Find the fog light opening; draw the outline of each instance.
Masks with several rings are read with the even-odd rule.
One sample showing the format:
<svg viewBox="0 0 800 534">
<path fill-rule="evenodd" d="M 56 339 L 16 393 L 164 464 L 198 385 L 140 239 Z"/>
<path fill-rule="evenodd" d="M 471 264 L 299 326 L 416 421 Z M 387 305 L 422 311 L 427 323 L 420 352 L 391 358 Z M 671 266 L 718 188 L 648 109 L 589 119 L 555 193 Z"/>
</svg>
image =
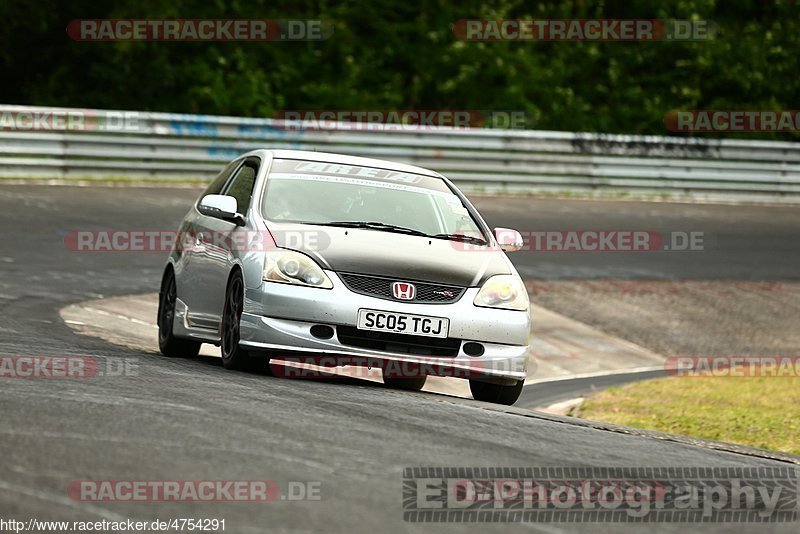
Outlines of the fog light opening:
<svg viewBox="0 0 800 534">
<path fill-rule="evenodd" d="M 315 325 L 310 328 L 310 333 L 315 337 L 321 339 L 328 339 L 332 338 L 334 334 L 334 330 L 331 326 L 323 325 Z"/>
<path fill-rule="evenodd" d="M 485 351 L 484 345 L 474 342 L 468 342 L 463 345 L 463 350 L 466 355 L 473 357 L 478 357 L 483 355 Z"/>
</svg>

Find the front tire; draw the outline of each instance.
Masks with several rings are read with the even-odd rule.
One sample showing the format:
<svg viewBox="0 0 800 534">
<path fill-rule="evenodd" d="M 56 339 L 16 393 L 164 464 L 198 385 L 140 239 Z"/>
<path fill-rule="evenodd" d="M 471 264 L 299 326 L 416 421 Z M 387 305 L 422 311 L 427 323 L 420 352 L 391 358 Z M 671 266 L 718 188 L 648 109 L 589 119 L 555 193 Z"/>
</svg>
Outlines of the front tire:
<svg viewBox="0 0 800 534">
<path fill-rule="evenodd" d="M 424 387 L 427 377 L 423 375 L 418 377 L 404 377 L 384 376 L 383 381 L 386 386 L 390 388 L 408 391 L 419 391 Z"/>
<path fill-rule="evenodd" d="M 505 405 L 513 405 L 518 399 L 521 394 L 524 384 L 523 380 L 518 381 L 513 385 L 504 385 L 470 380 L 470 390 L 474 399 L 481 401 Z"/>
<path fill-rule="evenodd" d="M 193 357 L 198 355 L 201 346 L 200 342 L 178 338 L 173 335 L 173 327 L 177 297 L 176 283 L 173 269 L 169 268 L 164 275 L 159 296 L 159 305 L 157 317 L 159 349 L 163 355 L 173 357 Z"/>
<path fill-rule="evenodd" d="M 269 365 L 263 358 L 251 357 L 248 352 L 240 346 L 240 327 L 244 301 L 244 281 L 240 271 L 236 270 L 231 276 L 226 290 L 225 301 L 220 329 L 222 363 L 226 369 L 244 371 L 262 371 L 267 372 Z"/>
</svg>

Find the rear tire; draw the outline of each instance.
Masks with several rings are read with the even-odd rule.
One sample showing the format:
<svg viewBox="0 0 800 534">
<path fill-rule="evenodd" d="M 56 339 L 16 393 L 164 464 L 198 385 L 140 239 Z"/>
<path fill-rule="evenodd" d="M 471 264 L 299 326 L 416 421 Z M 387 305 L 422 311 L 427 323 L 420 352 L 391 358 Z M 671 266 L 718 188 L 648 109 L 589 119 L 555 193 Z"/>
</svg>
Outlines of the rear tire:
<svg viewBox="0 0 800 534">
<path fill-rule="evenodd" d="M 504 385 L 470 380 L 470 390 L 474 399 L 481 401 L 505 405 L 513 405 L 518 399 L 521 394 L 524 384 L 523 380 L 518 381 L 513 385 Z"/>
<path fill-rule="evenodd" d="M 415 377 L 390 377 L 384 376 L 383 381 L 386 386 L 395 389 L 409 391 L 419 391 L 424 387 L 427 376 Z"/>
<path fill-rule="evenodd" d="M 264 358 L 250 356 L 249 352 L 240 346 L 240 327 L 244 301 L 244 281 L 240 271 L 236 270 L 231 276 L 226 291 L 223 312 L 220 328 L 221 350 L 222 362 L 225 369 L 253 372 L 262 372 L 269 375 L 269 360 Z"/>
<path fill-rule="evenodd" d="M 170 267 L 164 274 L 159 295 L 159 305 L 157 317 L 159 349 L 163 355 L 173 357 L 194 357 L 198 355 L 202 343 L 191 340 L 177 338 L 173 334 L 173 326 L 175 315 L 175 307 L 177 299 L 177 293 L 174 272 Z"/>
</svg>

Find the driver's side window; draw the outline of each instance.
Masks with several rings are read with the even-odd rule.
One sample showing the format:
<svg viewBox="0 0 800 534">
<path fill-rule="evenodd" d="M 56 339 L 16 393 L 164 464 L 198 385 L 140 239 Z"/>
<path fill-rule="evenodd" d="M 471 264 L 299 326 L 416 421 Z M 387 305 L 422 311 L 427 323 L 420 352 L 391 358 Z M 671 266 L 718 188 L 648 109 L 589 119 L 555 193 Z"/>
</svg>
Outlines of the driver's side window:
<svg viewBox="0 0 800 534">
<path fill-rule="evenodd" d="M 230 180 L 222 194 L 233 196 L 237 201 L 237 211 L 245 216 L 250 205 L 258 167 L 256 161 L 248 160 L 239 168 Z"/>
</svg>

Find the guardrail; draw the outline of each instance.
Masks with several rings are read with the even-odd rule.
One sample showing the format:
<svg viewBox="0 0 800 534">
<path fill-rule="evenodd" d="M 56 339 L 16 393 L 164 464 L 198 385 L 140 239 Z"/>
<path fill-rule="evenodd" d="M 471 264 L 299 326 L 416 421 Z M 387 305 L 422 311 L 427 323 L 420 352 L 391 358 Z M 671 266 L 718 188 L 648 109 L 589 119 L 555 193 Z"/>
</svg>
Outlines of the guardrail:
<svg viewBox="0 0 800 534">
<path fill-rule="evenodd" d="M 800 200 L 800 143 L 621 135 L 521 130 L 432 128 L 418 129 L 387 129 L 364 131 L 365 125 L 316 125 L 311 129 L 303 129 L 303 123 L 277 120 L 179 114 L 0 106 L 0 177 L 69 179 L 128 178 L 203 180 L 214 175 L 225 161 L 254 148 L 312 149 L 400 161 L 435 169 L 469 190 L 497 190 L 652 194 L 672 196 L 770 198 L 793 202 Z M 8 118 L 27 112 L 47 113 L 55 110 L 81 114 L 87 121 L 83 128 L 58 131 L 30 128 L 9 129 Z M 104 115 L 109 121 L 98 130 L 90 118 Z"/>
</svg>

